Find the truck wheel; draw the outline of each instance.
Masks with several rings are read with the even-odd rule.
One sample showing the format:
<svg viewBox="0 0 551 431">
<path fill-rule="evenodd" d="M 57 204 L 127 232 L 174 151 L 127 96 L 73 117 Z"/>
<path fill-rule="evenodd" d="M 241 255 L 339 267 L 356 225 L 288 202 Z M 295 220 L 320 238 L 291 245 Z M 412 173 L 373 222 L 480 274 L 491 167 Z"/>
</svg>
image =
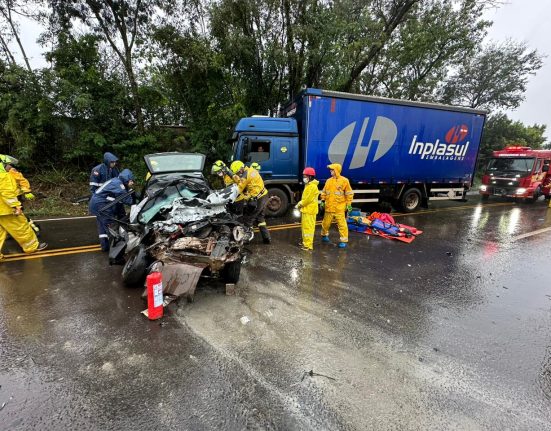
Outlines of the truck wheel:
<svg viewBox="0 0 551 431">
<path fill-rule="evenodd" d="M 146 275 L 148 263 L 147 254 L 144 246 L 140 246 L 130 254 L 127 261 L 122 270 L 122 278 L 125 285 L 130 286 L 142 285 Z"/>
<path fill-rule="evenodd" d="M 538 186 L 534 192 L 532 198 L 528 198 L 526 201 L 529 203 L 536 203 L 542 194 L 541 186 Z"/>
<path fill-rule="evenodd" d="M 238 282 L 240 277 L 241 264 L 241 260 L 237 260 L 239 261 L 235 261 L 227 263 L 222 270 L 222 277 L 225 282 L 230 283 L 234 283 L 234 284 Z"/>
<path fill-rule="evenodd" d="M 400 199 L 400 204 L 401 210 L 408 213 L 416 211 L 419 207 L 421 203 L 421 193 L 419 189 L 415 188 L 410 188 L 405 191 L 402 195 Z"/>
<path fill-rule="evenodd" d="M 268 190 L 269 199 L 265 209 L 265 215 L 272 217 L 279 217 L 285 214 L 288 208 L 289 204 L 289 198 L 286 192 L 281 189 L 277 188 L 272 188 Z"/>
</svg>

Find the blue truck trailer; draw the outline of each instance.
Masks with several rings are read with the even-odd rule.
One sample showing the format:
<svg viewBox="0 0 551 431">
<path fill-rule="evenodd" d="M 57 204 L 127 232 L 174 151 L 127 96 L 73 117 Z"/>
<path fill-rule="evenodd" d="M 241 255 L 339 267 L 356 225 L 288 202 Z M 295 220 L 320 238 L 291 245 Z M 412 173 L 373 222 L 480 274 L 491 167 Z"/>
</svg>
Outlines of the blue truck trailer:
<svg viewBox="0 0 551 431">
<path fill-rule="evenodd" d="M 328 163 L 340 163 L 343 167 L 342 174 L 349 179 L 354 191 L 354 203 L 387 202 L 400 211 L 411 212 L 433 200 L 462 200 L 472 185 L 486 112 L 468 108 L 367 96 L 309 88 L 302 91 L 294 102 L 284 108 L 280 117 L 253 116 L 239 120 L 233 132 L 233 158 L 249 164 L 255 162 L 261 164 L 261 173 L 272 198 L 268 204 L 267 215 L 278 216 L 284 214 L 291 203 L 295 202 L 302 187 L 302 169 L 307 166 L 314 167 L 321 184 L 329 177 Z"/>
</svg>

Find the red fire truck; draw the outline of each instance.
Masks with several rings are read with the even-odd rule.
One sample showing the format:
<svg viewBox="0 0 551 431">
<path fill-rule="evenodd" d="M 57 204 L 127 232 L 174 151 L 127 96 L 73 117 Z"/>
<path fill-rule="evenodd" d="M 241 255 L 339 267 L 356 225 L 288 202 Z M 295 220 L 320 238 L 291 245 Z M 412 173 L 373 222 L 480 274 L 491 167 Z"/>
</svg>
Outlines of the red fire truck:
<svg viewBox="0 0 551 431">
<path fill-rule="evenodd" d="M 547 200 L 551 197 L 551 174 L 549 174 L 549 166 L 551 159 L 551 150 L 534 150 L 529 147 L 510 146 L 502 150 L 495 151 L 489 160 L 484 173 L 480 189 L 481 199 L 488 199 L 491 195 L 525 200 L 525 202 L 534 202 L 543 194 Z"/>
</svg>

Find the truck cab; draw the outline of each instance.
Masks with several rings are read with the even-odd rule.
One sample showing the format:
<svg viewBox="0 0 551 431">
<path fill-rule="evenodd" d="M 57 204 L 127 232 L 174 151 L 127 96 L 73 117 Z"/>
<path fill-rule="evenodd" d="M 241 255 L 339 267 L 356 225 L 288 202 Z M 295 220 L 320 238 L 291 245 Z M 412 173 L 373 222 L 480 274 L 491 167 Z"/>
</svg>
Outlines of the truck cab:
<svg viewBox="0 0 551 431">
<path fill-rule="evenodd" d="M 534 202 L 542 195 L 549 199 L 550 193 L 549 184 L 551 180 L 549 173 L 549 165 L 551 161 L 551 150 L 534 150 L 529 147 L 519 146 L 510 146 L 502 150 L 494 151 L 485 168 L 479 192 L 483 200 L 487 200 L 491 196 L 498 196 L 523 200 L 527 202 Z"/>
<path fill-rule="evenodd" d="M 298 132 L 296 120 L 292 118 L 279 118 L 255 116 L 240 119 L 236 126 L 232 137 L 233 145 L 233 156 L 235 160 L 240 160 L 249 165 L 255 162 L 260 164 L 262 177 L 271 198 L 267 206 L 267 215 L 279 216 L 284 214 L 294 194 L 293 184 L 299 185 L 299 149 Z"/>
</svg>

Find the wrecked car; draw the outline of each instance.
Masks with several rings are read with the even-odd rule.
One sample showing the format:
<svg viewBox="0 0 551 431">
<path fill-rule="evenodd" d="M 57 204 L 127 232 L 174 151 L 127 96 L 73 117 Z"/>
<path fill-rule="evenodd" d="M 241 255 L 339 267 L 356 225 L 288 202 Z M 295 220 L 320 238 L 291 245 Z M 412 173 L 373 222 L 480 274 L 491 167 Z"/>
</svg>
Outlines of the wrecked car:
<svg viewBox="0 0 551 431">
<path fill-rule="evenodd" d="M 122 279 L 128 285 L 142 285 L 151 265 L 159 261 L 164 283 L 164 291 L 178 296 L 188 292 L 188 298 L 192 296 L 199 276 L 206 274 L 221 277 L 226 283 L 238 283 L 245 244 L 253 238 L 253 231 L 241 223 L 236 216 L 227 210 L 227 205 L 233 202 L 237 195 L 237 187 L 233 186 L 217 191 L 212 190 L 202 173 L 205 161 L 204 154 L 175 152 L 151 154 L 144 157 L 150 176 L 145 185 L 142 198 L 138 204 L 132 206 L 128 223 L 121 223 L 110 232 L 112 239 L 109 261 L 114 262 L 124 257 Z"/>
</svg>

